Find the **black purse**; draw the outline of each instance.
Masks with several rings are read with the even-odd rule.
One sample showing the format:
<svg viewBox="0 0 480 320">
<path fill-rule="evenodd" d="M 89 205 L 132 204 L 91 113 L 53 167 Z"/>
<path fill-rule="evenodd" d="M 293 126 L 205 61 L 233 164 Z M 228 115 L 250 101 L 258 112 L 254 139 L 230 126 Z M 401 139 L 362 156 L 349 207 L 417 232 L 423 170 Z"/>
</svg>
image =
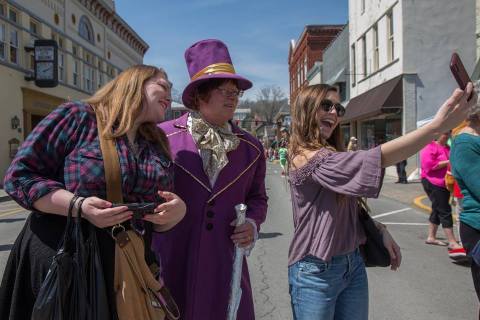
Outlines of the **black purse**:
<svg viewBox="0 0 480 320">
<path fill-rule="evenodd" d="M 72 201 L 69 208 L 65 230 L 60 248 L 55 255 L 40 289 L 32 311 L 32 320 L 91 320 L 110 319 L 109 305 L 107 299 L 107 292 L 98 247 L 95 228 L 89 223 L 88 236 L 85 242 L 82 231 L 81 222 L 81 208 L 76 219 L 72 217 L 72 212 L 74 201 Z"/>
<path fill-rule="evenodd" d="M 364 230 L 366 237 L 366 243 L 360 246 L 360 251 L 363 257 L 366 267 L 387 267 L 391 265 L 389 252 L 385 247 L 383 243 L 383 237 L 380 231 L 375 224 L 369 213 L 369 208 L 364 200 L 359 198 L 358 200 L 359 214 L 359 218 Z"/>
</svg>

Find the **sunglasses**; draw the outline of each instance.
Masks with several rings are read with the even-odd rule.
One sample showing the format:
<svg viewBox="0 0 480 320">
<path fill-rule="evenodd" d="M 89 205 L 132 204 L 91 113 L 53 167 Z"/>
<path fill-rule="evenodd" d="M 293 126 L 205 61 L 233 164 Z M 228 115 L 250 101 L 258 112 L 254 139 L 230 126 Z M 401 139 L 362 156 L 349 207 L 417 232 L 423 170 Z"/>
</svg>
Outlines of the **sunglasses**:
<svg viewBox="0 0 480 320">
<path fill-rule="evenodd" d="M 335 107 L 336 112 L 338 117 L 343 117 L 345 113 L 346 110 L 344 106 L 339 103 L 333 103 L 331 100 L 327 99 L 323 99 L 320 104 L 321 107 L 323 111 L 327 112 L 331 112 Z"/>
</svg>

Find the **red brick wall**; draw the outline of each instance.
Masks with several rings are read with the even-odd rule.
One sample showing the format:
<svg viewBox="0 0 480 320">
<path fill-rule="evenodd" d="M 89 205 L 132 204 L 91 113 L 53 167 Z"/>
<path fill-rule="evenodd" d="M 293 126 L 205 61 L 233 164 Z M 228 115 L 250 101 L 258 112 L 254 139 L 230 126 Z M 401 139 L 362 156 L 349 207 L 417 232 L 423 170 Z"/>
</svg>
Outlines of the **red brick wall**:
<svg viewBox="0 0 480 320">
<path fill-rule="evenodd" d="M 307 55 L 307 72 L 314 66 L 315 61 L 323 61 L 323 52 L 328 45 L 334 40 L 339 32 L 343 29 L 343 25 L 331 25 L 327 26 L 306 26 L 302 35 L 299 41 L 292 52 L 290 52 L 289 61 L 290 93 L 290 104 L 292 105 L 300 89 L 308 85 L 308 81 L 306 79 L 306 72 L 303 76 L 299 87 L 297 87 L 297 73 L 298 67 L 305 68 L 303 66 L 305 54 Z"/>
</svg>

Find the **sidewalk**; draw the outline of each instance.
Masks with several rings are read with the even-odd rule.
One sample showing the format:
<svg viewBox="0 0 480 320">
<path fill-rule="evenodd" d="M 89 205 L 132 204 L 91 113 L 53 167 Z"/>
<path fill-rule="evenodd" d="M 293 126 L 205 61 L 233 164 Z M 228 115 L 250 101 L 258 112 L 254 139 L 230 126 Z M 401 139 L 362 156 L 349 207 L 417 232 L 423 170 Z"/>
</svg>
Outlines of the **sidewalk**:
<svg viewBox="0 0 480 320">
<path fill-rule="evenodd" d="M 3 202 L 11 200 L 9 196 L 7 194 L 3 189 L 0 189 L 0 202 Z"/>
</svg>

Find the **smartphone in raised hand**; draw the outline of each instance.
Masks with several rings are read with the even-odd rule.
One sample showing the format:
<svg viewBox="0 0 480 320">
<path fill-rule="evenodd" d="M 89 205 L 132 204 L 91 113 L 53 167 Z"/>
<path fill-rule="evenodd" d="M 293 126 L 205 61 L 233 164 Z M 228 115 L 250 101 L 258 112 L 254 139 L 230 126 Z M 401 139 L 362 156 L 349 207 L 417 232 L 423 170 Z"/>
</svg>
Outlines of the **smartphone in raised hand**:
<svg viewBox="0 0 480 320">
<path fill-rule="evenodd" d="M 460 89 L 464 90 L 467 86 L 468 82 L 472 82 L 459 56 L 455 51 L 452 55 L 450 62 L 450 69 L 459 86 Z M 469 101 L 472 96 L 472 94 L 471 94 L 468 99 Z"/>
</svg>

